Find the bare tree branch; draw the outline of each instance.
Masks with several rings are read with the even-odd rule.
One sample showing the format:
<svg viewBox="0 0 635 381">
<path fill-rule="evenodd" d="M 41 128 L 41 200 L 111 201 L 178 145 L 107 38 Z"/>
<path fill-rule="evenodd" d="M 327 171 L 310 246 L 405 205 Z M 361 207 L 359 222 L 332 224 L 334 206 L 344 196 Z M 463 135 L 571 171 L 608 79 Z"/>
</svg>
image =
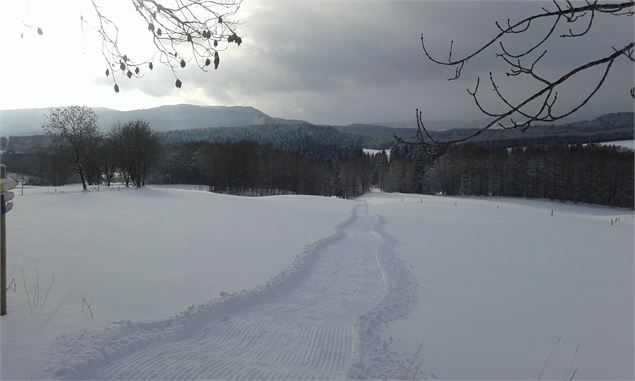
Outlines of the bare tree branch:
<svg viewBox="0 0 635 381">
<path fill-rule="evenodd" d="M 447 60 L 436 58 L 430 54 L 422 33 L 421 40 L 422 50 L 427 58 L 437 64 L 455 67 L 454 75 L 449 80 L 459 79 L 466 63 L 492 46 L 498 45 L 500 52 L 495 54 L 509 66 L 506 77 L 525 76 L 537 82 L 538 89 L 518 102 L 512 102 L 502 92 L 492 73 L 489 73 L 490 85 L 497 98 L 504 107 L 504 111 L 492 111 L 485 108 L 478 94 L 480 82 L 478 77 L 474 90 L 467 90 L 480 112 L 493 119 L 479 129 L 465 137 L 442 141 L 434 139 L 427 130 L 422 119 L 422 113 L 418 108 L 416 117 L 418 130 L 416 142 L 405 142 L 399 138 L 401 143 L 418 144 L 434 157 L 440 155 L 451 145 L 472 139 L 493 127 L 525 130 L 537 122 L 550 123 L 566 117 L 576 112 L 590 101 L 604 83 L 615 61 L 622 56 L 633 62 L 634 41 L 618 49 L 613 47 L 613 54 L 583 64 L 563 74 L 559 78 L 552 80 L 538 73 L 536 69 L 539 63 L 547 54 L 547 48 L 535 58 L 530 58 L 533 52 L 545 45 L 562 23 L 571 24 L 566 33 L 560 34 L 560 38 L 574 38 L 590 34 L 598 12 L 615 16 L 633 16 L 635 9 L 635 0 L 618 3 L 594 1 L 585 1 L 585 5 L 575 6 L 571 1 L 565 0 L 563 5 L 553 0 L 554 10 L 543 8 L 543 12 L 513 22 L 507 19 L 504 27 L 496 21 L 499 32 L 486 42 L 471 52 L 459 58 L 454 58 L 454 41 L 451 41 Z M 557 112 L 559 87 L 570 82 L 575 75 L 603 66 L 602 74 L 583 99 L 563 111 Z M 533 28 L 533 22 L 540 19 L 552 19 L 545 35 L 529 46 L 514 53 L 510 51 L 503 41 L 505 37 L 524 33 Z M 635 99 L 635 89 L 630 89 L 630 95 Z M 585 24 L 580 28 L 576 28 L 578 22 Z"/>
<path fill-rule="evenodd" d="M 115 91 L 119 91 L 117 76 L 141 77 L 146 69 L 153 70 L 155 60 L 166 66 L 171 70 L 176 81 L 175 86 L 180 89 L 182 83 L 177 74 L 177 70 L 185 68 L 191 60 L 203 71 L 208 71 L 213 62 L 214 69 L 219 68 L 220 60 L 219 52 L 226 50 L 231 43 L 242 44 L 242 38 L 237 35 L 237 29 L 240 23 L 235 17 L 241 5 L 241 0 L 130 0 L 136 12 L 146 26 L 155 51 L 154 56 L 147 58 L 139 58 L 123 53 L 119 38 L 119 29 L 115 20 L 111 18 L 97 0 L 90 0 L 96 16 L 96 25 L 92 25 L 81 15 L 81 22 L 92 27 L 100 37 L 102 44 L 102 53 L 107 64 L 106 75 L 112 78 Z"/>
</svg>

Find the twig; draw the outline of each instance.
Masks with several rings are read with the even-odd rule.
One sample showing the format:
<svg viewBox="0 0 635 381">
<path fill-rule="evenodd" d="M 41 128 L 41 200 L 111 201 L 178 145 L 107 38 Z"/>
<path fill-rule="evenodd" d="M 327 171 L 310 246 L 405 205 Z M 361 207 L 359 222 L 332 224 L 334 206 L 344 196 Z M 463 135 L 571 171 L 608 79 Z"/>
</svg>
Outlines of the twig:
<svg viewBox="0 0 635 381">
<path fill-rule="evenodd" d="M 12 287 L 13 289 L 13 291 L 16 292 L 16 283 L 15 278 L 12 278 L 12 279 L 7 288 L 6 289 L 7 291 L 11 289 Z"/>
<path fill-rule="evenodd" d="M 84 306 L 86 306 L 88 309 L 92 320 L 93 318 L 94 320 L 94 315 L 91 307 L 91 303 L 90 303 L 84 298 L 82 298 L 82 312 L 85 312 Z"/>
<path fill-rule="evenodd" d="M 424 342 L 422 341 L 416 352 L 415 352 L 404 373 L 402 376 L 402 379 L 407 380 L 407 379 L 411 379 L 410 375 L 420 355 L 423 348 Z M 414 379 L 414 378 L 418 372 L 421 365 L 420 362 L 416 367 L 412 379 Z"/>
<path fill-rule="evenodd" d="M 52 279 L 45 296 L 40 308 L 44 308 L 45 305 L 55 280 L 55 274 L 53 271 Z"/>
<path fill-rule="evenodd" d="M 573 372 L 572 378 L 575 373 L 575 371 L 573 371 L 573 368 L 576 358 L 580 348 L 580 343 L 578 340 L 578 344 L 575 351 L 570 365 L 569 372 L 571 374 Z"/>
<path fill-rule="evenodd" d="M 562 335 L 560 335 L 554 345 L 554 346 L 550 352 L 542 369 L 538 377 L 538 380 L 540 380 L 544 374 L 545 371 L 547 367 L 550 362 L 551 358 L 557 347 L 562 337 Z"/>
<path fill-rule="evenodd" d="M 33 305 L 34 307 L 38 307 L 40 303 L 40 298 L 41 298 L 39 290 L 39 273 L 36 269 L 36 281 L 35 288 L 33 294 Z"/>
<path fill-rule="evenodd" d="M 30 313 L 32 313 L 32 307 L 31 303 L 28 289 L 26 281 L 26 278 L 22 269 L 21 271 L 23 279 L 24 289 L 25 287 L 25 292 L 29 308 Z"/>
<path fill-rule="evenodd" d="M 576 368 L 571 375 L 571 376 L 568 381 L 572 381 L 573 380 L 578 369 Z"/>
</svg>

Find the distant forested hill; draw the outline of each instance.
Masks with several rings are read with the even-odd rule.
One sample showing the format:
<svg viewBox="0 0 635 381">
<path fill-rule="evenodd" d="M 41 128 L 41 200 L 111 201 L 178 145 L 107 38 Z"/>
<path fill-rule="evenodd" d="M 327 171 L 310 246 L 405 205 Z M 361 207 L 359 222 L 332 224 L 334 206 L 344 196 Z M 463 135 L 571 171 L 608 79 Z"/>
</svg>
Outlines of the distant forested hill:
<svg viewBox="0 0 635 381">
<path fill-rule="evenodd" d="M 242 113 L 242 108 L 232 111 L 224 110 L 231 114 L 237 112 L 232 118 L 235 123 L 239 123 L 239 115 L 244 118 L 241 123 L 252 123 L 261 120 L 266 122 L 252 125 L 180 129 L 165 131 L 160 127 L 176 123 L 175 119 L 169 119 L 165 113 L 173 107 L 185 112 L 188 106 L 181 105 L 149 110 L 147 118 L 143 118 L 143 114 L 134 114 L 139 119 L 149 120 L 152 128 L 160 132 L 162 141 L 167 144 L 204 141 L 208 142 L 229 143 L 243 141 L 248 141 L 270 145 L 275 148 L 291 152 L 297 152 L 314 159 L 327 160 L 346 158 L 350 157 L 351 153 L 362 148 L 388 149 L 396 143 L 395 135 L 407 141 L 415 141 L 416 129 L 362 124 L 335 127 L 315 125 L 308 122 L 271 118 L 254 109 Z M 537 125 L 525 131 L 494 129 L 486 131 L 481 135 L 465 143 L 467 145 L 486 145 L 493 148 L 536 145 L 549 143 L 572 144 L 622 140 L 632 140 L 634 136 L 634 114 L 630 112 L 603 115 L 593 120 L 557 125 Z M 40 135 L 32 136 L 13 136 L 9 139 L 0 137 L 0 150 L 19 152 L 41 151 L 49 148 L 51 141 L 47 136 Z M 476 129 L 452 129 L 444 131 L 431 131 L 432 135 L 441 140 L 454 139 L 473 133 Z M 194 107 L 190 112 L 195 114 L 208 112 L 207 108 Z M 166 119 L 158 123 L 158 115 L 164 115 Z M 216 121 L 227 120 L 219 117 Z"/>
<path fill-rule="evenodd" d="M 262 112 L 252 107 L 236 106 L 227 107 L 223 106 L 199 106 L 183 104 L 181 105 L 167 105 L 154 108 L 126 111 L 121 111 L 104 108 L 96 108 L 99 126 L 104 132 L 108 131 L 117 123 L 124 123 L 129 121 L 140 120 L 148 121 L 155 131 L 167 131 L 174 130 L 224 126 L 228 127 L 256 125 L 272 122 L 273 118 Z M 0 136 L 20 136 L 33 135 L 41 133 L 41 127 L 45 122 L 45 117 L 48 112 L 48 108 L 41 108 L 37 109 L 7 110 L 0 110 Z"/>
<path fill-rule="evenodd" d="M 354 154 L 362 150 L 369 141 L 366 137 L 343 133 L 332 127 L 314 125 L 304 122 L 287 122 L 283 124 L 270 124 L 242 127 L 227 127 L 185 130 L 165 132 L 160 135 L 163 144 L 170 144 L 201 141 L 216 143 L 233 143 L 243 141 L 248 141 L 271 146 L 276 149 L 299 153 L 310 159 L 314 159 L 322 161 L 328 161 L 348 159 Z"/>
<path fill-rule="evenodd" d="M 634 138 L 634 112 L 623 112 L 604 115 L 589 121 L 584 121 L 564 124 L 542 125 L 534 126 L 524 132 L 518 129 L 513 130 L 493 129 L 486 131 L 479 136 L 469 141 L 469 145 L 485 142 L 492 145 L 509 147 L 519 145 L 543 144 L 548 142 L 569 144 L 598 142 L 616 140 L 630 140 Z M 393 144 L 395 135 L 407 141 L 416 141 L 416 129 L 408 128 L 394 128 L 385 126 L 354 124 L 353 125 L 336 127 L 340 132 L 349 133 L 365 137 L 369 143 L 368 148 L 383 149 L 388 148 Z M 474 133 L 477 129 L 472 128 L 468 129 L 453 129 L 442 131 L 430 131 L 431 135 L 440 140 L 448 140 L 461 138 Z"/>
</svg>

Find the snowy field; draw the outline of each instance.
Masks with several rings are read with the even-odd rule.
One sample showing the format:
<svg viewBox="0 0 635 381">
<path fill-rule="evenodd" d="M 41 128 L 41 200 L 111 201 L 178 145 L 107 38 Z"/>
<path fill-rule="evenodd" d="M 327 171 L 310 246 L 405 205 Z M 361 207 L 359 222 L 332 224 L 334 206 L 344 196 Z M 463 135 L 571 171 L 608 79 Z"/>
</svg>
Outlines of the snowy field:
<svg viewBox="0 0 635 381">
<path fill-rule="evenodd" d="M 633 379 L 633 213 L 629 210 L 507 198 L 461 198 L 377 193 L 364 196 L 371 212 L 387 218 L 386 232 L 399 241 L 397 251 L 417 276 L 421 288 L 417 310 L 403 320 L 392 324 L 385 334 L 396 342 L 395 349 L 412 354 L 423 344 L 419 358 L 425 372 L 441 378 L 461 379 L 567 379 L 577 367 L 576 379 Z"/>
<path fill-rule="evenodd" d="M 576 368 L 576 379 L 628 379 L 633 377 L 633 214 L 630 210 L 505 198 L 461 198 L 372 193 L 353 201 L 308 196 L 238 197 L 203 192 L 195 185 L 144 189 L 102 188 L 82 193 L 78 187 L 25 187 L 23 197 L 16 191 L 15 208 L 8 217 L 8 252 L 9 314 L 1 319 L 1 378 L 186 379 L 256 379 L 413 378 L 472 379 L 567 379 Z M 410 370 L 405 370 L 419 347 L 419 352 Z"/>
<path fill-rule="evenodd" d="M 244 198 L 186 190 L 151 189 L 107 190 L 101 187 L 99 192 L 81 192 L 78 186 L 25 188 L 25 197 L 16 194 L 14 210 L 8 215 L 8 281 L 15 279 L 16 287 L 8 292 L 8 315 L 2 318 L 2 378 L 48 378 L 52 376 L 38 373 L 51 354 L 60 352 L 49 345 L 56 336 L 80 329 L 93 328 L 112 321 L 131 320 L 160 320 L 184 311 L 190 306 L 207 302 L 224 292 L 231 293 L 260 286 L 292 264 L 296 255 L 302 254 L 306 245 L 333 234 L 335 225 L 347 218 L 354 203 L 350 201 L 307 196 Z M 90 304 L 94 317 L 83 303 L 83 298 Z M 25 281 L 30 297 L 25 294 Z"/>
</svg>

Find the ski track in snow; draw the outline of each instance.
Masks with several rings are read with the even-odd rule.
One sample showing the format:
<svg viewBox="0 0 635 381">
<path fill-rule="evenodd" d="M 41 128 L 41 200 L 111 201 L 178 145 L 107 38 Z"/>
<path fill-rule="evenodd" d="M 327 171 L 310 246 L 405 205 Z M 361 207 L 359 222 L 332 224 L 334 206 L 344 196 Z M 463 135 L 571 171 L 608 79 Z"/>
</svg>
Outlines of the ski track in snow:
<svg viewBox="0 0 635 381">
<path fill-rule="evenodd" d="M 56 347 L 60 349 L 60 357 L 45 369 L 45 375 L 75 379 L 335 379 L 348 378 L 399 378 L 407 361 L 400 358 L 380 335 L 387 323 L 403 317 L 414 308 L 418 286 L 414 277 L 394 252 L 396 242 L 383 232 L 384 219 L 369 213 L 366 205 L 358 205 L 353 210 L 350 218 L 338 226 L 336 233 L 309 246 L 294 264 L 260 288 L 231 295 L 188 310 L 177 316 L 160 322 L 116 322 L 105 328 L 60 338 Z"/>
</svg>

